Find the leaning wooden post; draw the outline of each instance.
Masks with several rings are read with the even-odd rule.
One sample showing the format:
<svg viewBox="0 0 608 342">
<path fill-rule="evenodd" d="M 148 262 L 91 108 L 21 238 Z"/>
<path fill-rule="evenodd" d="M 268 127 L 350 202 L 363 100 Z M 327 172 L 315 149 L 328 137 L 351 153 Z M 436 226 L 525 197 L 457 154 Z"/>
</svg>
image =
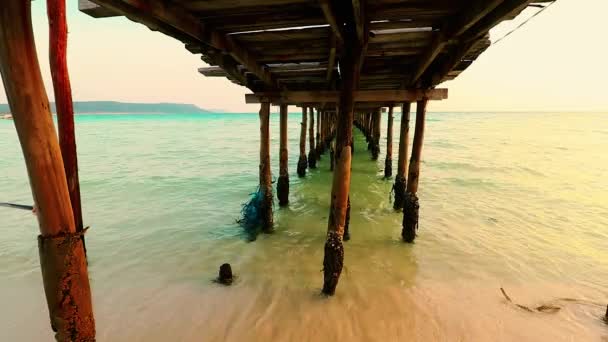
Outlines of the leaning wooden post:
<svg viewBox="0 0 608 342">
<path fill-rule="evenodd" d="M 373 113 L 373 125 L 372 150 L 371 148 L 372 156 L 372 160 L 377 160 L 380 152 L 380 145 L 379 147 L 380 142 L 381 120 L 381 108 L 377 108 Z"/>
<path fill-rule="evenodd" d="M 393 111 L 394 107 L 389 105 L 387 124 L 387 146 L 385 164 L 385 178 L 388 178 L 392 176 L 392 158 L 393 146 L 392 142 L 393 138 Z"/>
<path fill-rule="evenodd" d="M 265 233 L 269 233 L 273 231 L 273 202 L 270 157 L 270 135 L 269 128 L 270 102 L 262 101 L 259 114 L 260 120 L 260 154 L 259 177 L 259 186 L 262 198 L 262 202 L 260 208 L 262 220 L 262 229 Z"/>
<path fill-rule="evenodd" d="M 58 126 L 59 143 L 63 160 L 77 233 L 83 230 L 83 225 L 77 155 L 75 136 L 73 104 L 72 99 L 71 87 L 67 63 L 67 25 L 65 0 L 47 0 L 47 10 L 49 25 L 49 52 L 50 66 L 55 98 Z M 82 235 L 83 245 L 86 253 L 86 246 Z"/>
<path fill-rule="evenodd" d="M 330 210 L 328 221 L 328 231 L 323 264 L 324 278 L 323 293 L 330 295 L 334 294 L 343 267 L 344 257 L 343 239 L 350 187 L 351 173 L 351 152 L 354 102 L 354 92 L 358 83 L 359 75 L 359 67 L 362 48 L 360 42 L 358 42 L 354 25 L 347 25 L 344 30 L 345 52 L 340 62 L 343 79 L 339 106 L 335 158 L 336 164 L 333 176 Z"/>
<path fill-rule="evenodd" d="M 308 164 L 306 153 L 306 140 L 307 118 L 307 108 L 303 106 L 302 109 L 302 117 L 300 137 L 300 154 L 297 167 L 297 173 L 299 177 L 303 177 L 306 175 L 306 171 Z"/>
<path fill-rule="evenodd" d="M 17 132 L 23 152 L 33 197 L 36 205 L 40 232 L 38 243 L 42 275 L 52 329 L 56 332 L 55 337 L 56 341 L 95 341 L 95 329 L 86 259 L 81 237 L 84 232 L 77 232 L 61 153 L 49 107 L 49 103 L 43 84 L 32 31 L 30 1 L 10 0 L 4 1 L 0 8 L 0 71 Z"/>
<path fill-rule="evenodd" d="M 311 107 L 309 111 L 310 122 L 309 125 L 309 147 L 308 162 L 308 166 L 311 170 L 316 168 L 316 159 L 317 161 L 315 150 L 315 137 L 314 133 L 315 125 L 315 112 L 314 108 Z"/>
<path fill-rule="evenodd" d="M 406 190 L 406 167 L 408 151 L 409 127 L 411 105 L 409 102 L 405 102 L 402 107 L 402 111 L 400 129 L 398 160 L 397 173 L 393 187 L 394 193 L 394 209 L 399 210 L 403 208 Z"/>
<path fill-rule="evenodd" d="M 279 177 L 277 183 L 277 195 L 280 207 L 288 204 L 289 192 L 288 156 L 287 128 L 288 112 L 288 105 L 283 103 L 280 107 L 280 154 Z"/>
<path fill-rule="evenodd" d="M 427 102 L 426 98 L 417 102 L 416 123 L 408 176 L 406 193 L 403 212 L 404 212 L 402 235 L 403 239 L 407 242 L 413 242 L 416 236 L 416 231 L 418 227 L 419 209 L 419 203 L 417 194 L 419 178 L 421 153 L 424 136 L 424 130 Z"/>
</svg>

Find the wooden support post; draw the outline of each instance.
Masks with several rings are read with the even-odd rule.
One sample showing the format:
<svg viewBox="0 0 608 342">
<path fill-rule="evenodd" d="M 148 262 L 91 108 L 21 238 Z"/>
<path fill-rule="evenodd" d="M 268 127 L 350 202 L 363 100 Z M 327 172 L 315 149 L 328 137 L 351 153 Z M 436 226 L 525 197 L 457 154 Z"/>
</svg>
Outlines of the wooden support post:
<svg viewBox="0 0 608 342">
<path fill-rule="evenodd" d="M 381 108 L 377 108 L 379 109 L 374 110 L 373 114 L 372 145 L 371 154 L 372 152 L 372 160 L 377 160 L 380 152 L 380 148 L 379 146 L 380 142 L 381 122 Z"/>
<path fill-rule="evenodd" d="M 315 127 L 315 110 L 311 107 L 309 110 L 310 123 L 309 124 L 309 145 L 308 164 L 309 169 L 315 169 L 317 160 L 315 150 L 315 131 L 314 133 Z"/>
<path fill-rule="evenodd" d="M 288 142 L 287 137 L 288 105 L 282 104 L 280 107 L 280 154 L 279 177 L 277 183 L 277 195 L 280 207 L 288 204 L 289 200 L 289 185 L 288 162 Z"/>
<path fill-rule="evenodd" d="M 417 102 L 416 123 L 408 176 L 407 183 L 407 189 L 404 204 L 404 213 L 402 235 L 403 239 L 407 242 L 413 242 L 416 236 L 416 230 L 418 229 L 419 207 L 419 203 L 417 195 L 420 169 L 421 152 L 424 136 L 424 131 L 427 101 L 427 98 Z"/>
<path fill-rule="evenodd" d="M 363 48 L 357 38 L 355 25 L 347 23 L 344 28 L 345 49 L 340 64 L 341 73 L 343 82 L 340 97 L 335 157 L 336 163 L 333 179 L 330 210 L 328 222 L 328 231 L 323 264 L 324 278 L 323 293 L 330 295 L 334 294 L 343 266 L 344 258 L 343 237 L 347 211 L 351 177 L 351 160 L 352 133 L 354 102 L 354 92 L 359 80 L 359 67 Z"/>
<path fill-rule="evenodd" d="M 306 171 L 308 164 L 306 153 L 306 140 L 307 118 L 307 108 L 302 106 L 302 117 L 300 137 L 300 154 L 297 167 L 297 173 L 299 177 L 303 177 L 306 175 Z"/>
<path fill-rule="evenodd" d="M 259 177 L 259 185 L 262 198 L 261 210 L 262 222 L 262 229 L 265 233 L 269 233 L 273 231 L 273 205 L 272 184 L 270 158 L 270 137 L 269 126 L 270 106 L 270 102 L 262 102 L 260 108 L 259 116 L 260 118 L 260 154 Z"/>
<path fill-rule="evenodd" d="M 95 329 L 86 259 L 81 237 L 84 232 L 77 232 L 62 158 L 38 62 L 32 29 L 30 1 L 6 0 L 0 7 L 0 71 L 27 168 L 31 188 L 36 207 L 40 231 L 38 242 L 42 275 L 52 329 L 56 332 L 55 337 L 57 341 L 95 341 Z"/>
<path fill-rule="evenodd" d="M 315 153 L 317 160 L 320 160 L 321 152 L 322 154 L 321 147 L 321 110 L 317 109 L 316 126 L 316 142 L 315 140 L 316 145 L 315 149 Z"/>
<path fill-rule="evenodd" d="M 397 173 L 393 187 L 394 193 L 394 209 L 399 210 L 403 208 L 406 190 L 406 171 L 408 150 L 409 130 L 409 126 L 411 106 L 410 102 L 405 102 L 402 107 L 400 130 L 398 161 Z"/>
<path fill-rule="evenodd" d="M 393 138 L 393 105 L 389 106 L 387 124 L 387 146 L 385 164 L 385 178 L 388 178 L 392 176 L 392 158 L 393 146 L 392 142 Z"/>
<path fill-rule="evenodd" d="M 327 112 L 323 111 L 321 115 L 321 137 L 320 135 L 321 143 L 321 154 L 324 154 L 326 150 L 327 146 Z"/>
<path fill-rule="evenodd" d="M 367 120 L 366 135 L 366 139 L 368 143 L 368 150 L 370 150 L 371 152 L 372 146 L 372 138 L 373 116 L 371 113 L 367 113 Z"/>
<path fill-rule="evenodd" d="M 83 231 L 83 225 L 80 190 L 74 122 L 74 115 L 70 80 L 67 63 L 67 25 L 65 0 L 47 0 L 47 10 L 49 25 L 49 56 L 51 73 L 53 84 L 57 114 L 59 143 L 64 164 L 64 169 L 66 174 L 71 203 L 77 232 Z M 83 234 L 82 238 L 86 256 L 86 246 Z"/>
</svg>

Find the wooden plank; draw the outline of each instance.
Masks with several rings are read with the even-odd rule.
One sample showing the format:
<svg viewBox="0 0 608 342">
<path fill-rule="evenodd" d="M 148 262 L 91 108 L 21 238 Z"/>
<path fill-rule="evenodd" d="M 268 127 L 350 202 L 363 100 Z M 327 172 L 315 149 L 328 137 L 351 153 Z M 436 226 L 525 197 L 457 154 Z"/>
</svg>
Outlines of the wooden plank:
<svg viewBox="0 0 608 342">
<path fill-rule="evenodd" d="M 202 67 L 198 69 L 198 72 L 203 75 L 207 77 L 226 77 L 228 76 L 226 72 L 221 68 L 217 66 L 213 66 L 211 67 Z"/>
<path fill-rule="evenodd" d="M 405 101 L 411 102 L 420 100 L 424 98 L 431 100 L 440 100 L 447 99 L 448 93 L 448 89 L 431 89 L 427 90 L 415 89 L 409 90 L 364 90 L 354 91 L 353 95 L 355 102 L 389 102 L 401 103 Z M 252 94 L 246 94 L 246 103 L 260 103 L 260 99 L 269 98 L 274 103 L 292 103 L 296 104 L 311 103 L 337 103 L 339 100 L 339 91 L 285 91 L 283 92 L 260 92 Z"/>
</svg>

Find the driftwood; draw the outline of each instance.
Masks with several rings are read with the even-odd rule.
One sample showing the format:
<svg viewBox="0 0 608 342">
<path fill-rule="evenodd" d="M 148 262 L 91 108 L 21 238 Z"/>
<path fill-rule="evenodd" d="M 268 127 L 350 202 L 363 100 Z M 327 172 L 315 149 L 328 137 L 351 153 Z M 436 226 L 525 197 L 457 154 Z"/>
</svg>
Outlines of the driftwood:
<svg viewBox="0 0 608 342">
<path fill-rule="evenodd" d="M 570 298 L 558 298 L 551 301 L 538 306 L 529 306 L 515 303 L 501 286 L 500 290 L 504 298 L 511 304 L 518 308 L 527 312 L 534 313 L 544 313 L 553 314 L 559 312 L 566 303 L 570 303 L 582 305 L 587 305 L 597 307 L 601 307 L 603 310 L 603 305 L 598 303 L 582 299 Z M 608 305 L 606 309 L 606 313 L 602 319 L 603 321 L 608 324 Z"/>
</svg>

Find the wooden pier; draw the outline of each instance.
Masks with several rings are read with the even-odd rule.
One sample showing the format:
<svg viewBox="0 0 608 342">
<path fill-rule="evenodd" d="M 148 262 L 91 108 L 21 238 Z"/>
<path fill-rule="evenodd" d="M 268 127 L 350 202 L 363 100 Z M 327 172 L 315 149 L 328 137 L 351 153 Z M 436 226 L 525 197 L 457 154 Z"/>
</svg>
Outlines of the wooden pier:
<svg viewBox="0 0 608 342">
<path fill-rule="evenodd" d="M 244 102 L 260 104 L 260 149 L 259 182 L 264 232 L 273 230 L 273 190 L 271 182 L 269 114 L 272 105 L 280 106 L 280 163 L 277 195 L 280 206 L 289 204 L 289 171 L 287 167 L 287 126 L 288 104 L 302 107 L 302 123 L 297 174 L 304 178 L 307 168 L 314 168 L 320 155 L 329 148 L 333 178 L 325 252 L 323 292 L 330 295 L 335 292 L 344 263 L 344 240 L 349 238 L 350 180 L 353 145 L 352 130 L 354 125 L 361 129 L 369 140 L 372 158 L 377 159 L 381 146 L 380 120 L 387 116 L 388 123 L 385 168 L 386 179 L 392 176 L 392 125 L 395 106 L 402 107 L 397 169 L 394 185 L 396 210 L 403 209 L 403 240 L 413 243 L 419 226 L 417 193 L 420 177 L 427 102 L 447 99 L 447 89 L 436 88 L 442 82 L 453 79 L 470 66 L 490 45 L 489 30 L 503 21 L 512 19 L 532 4 L 536 6 L 550 0 L 440 0 L 418 1 L 381 0 L 245 0 L 241 1 L 131 0 L 79 0 L 79 10 L 96 18 L 123 16 L 182 42 L 189 53 L 198 54 L 209 65 L 198 70 L 203 76 L 223 77 L 250 90 Z M 95 330 L 85 255 L 75 139 L 71 93 L 65 55 L 67 36 L 65 24 L 65 0 L 47 0 L 51 37 L 50 51 L 54 90 L 58 102 L 59 140 L 56 135 L 40 73 L 32 32 L 29 1 L 6 0 L 0 8 L 0 69 L 23 152 L 38 213 L 41 234 L 39 240 L 43 280 L 53 328 L 57 341 L 94 341 Z M 407 163 L 410 105 L 416 102 L 414 139 L 408 171 Z M 307 128 L 309 141 L 308 157 L 306 149 Z"/>
</svg>

